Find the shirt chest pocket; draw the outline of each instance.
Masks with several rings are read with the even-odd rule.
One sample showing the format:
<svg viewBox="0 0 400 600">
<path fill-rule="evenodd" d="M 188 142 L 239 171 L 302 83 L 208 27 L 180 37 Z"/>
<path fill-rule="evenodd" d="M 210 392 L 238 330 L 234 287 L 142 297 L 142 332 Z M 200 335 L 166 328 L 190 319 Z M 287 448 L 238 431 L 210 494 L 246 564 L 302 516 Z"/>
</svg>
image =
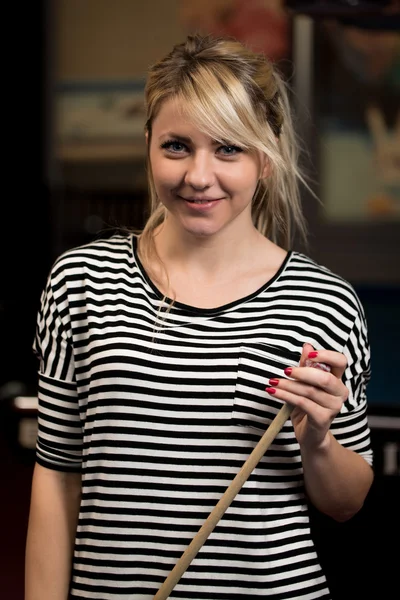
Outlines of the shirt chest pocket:
<svg viewBox="0 0 400 600">
<path fill-rule="evenodd" d="M 265 431 L 282 406 L 282 402 L 267 393 L 264 389 L 269 386 L 269 378 L 275 378 L 282 379 L 287 377 L 284 372 L 285 367 L 298 366 L 300 358 L 300 353 L 292 352 L 262 343 L 258 344 L 242 346 L 240 350 L 235 394 L 232 417 L 233 425 Z"/>
</svg>

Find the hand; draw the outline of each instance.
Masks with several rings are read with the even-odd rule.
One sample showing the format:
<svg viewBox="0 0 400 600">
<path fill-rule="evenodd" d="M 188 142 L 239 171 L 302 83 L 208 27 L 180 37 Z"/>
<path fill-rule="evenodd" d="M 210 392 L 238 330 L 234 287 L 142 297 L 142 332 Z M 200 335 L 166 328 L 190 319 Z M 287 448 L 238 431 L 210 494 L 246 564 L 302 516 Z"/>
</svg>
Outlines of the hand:
<svg viewBox="0 0 400 600">
<path fill-rule="evenodd" d="M 301 359 L 298 367 L 293 367 L 288 375 L 291 379 L 273 379 L 269 382 L 272 387 L 267 389 L 268 393 L 272 393 L 277 398 L 294 406 L 291 417 L 296 437 L 301 447 L 309 449 L 317 449 L 322 447 L 328 436 L 330 426 L 334 418 L 340 411 L 344 402 L 348 396 L 348 390 L 341 380 L 347 365 L 346 356 L 337 352 L 325 350 L 318 350 L 318 354 L 310 360 L 316 363 L 321 361 L 331 368 L 330 373 L 316 368 L 304 366 L 309 354 L 315 350 L 310 344 L 306 343 L 303 348 Z"/>
</svg>

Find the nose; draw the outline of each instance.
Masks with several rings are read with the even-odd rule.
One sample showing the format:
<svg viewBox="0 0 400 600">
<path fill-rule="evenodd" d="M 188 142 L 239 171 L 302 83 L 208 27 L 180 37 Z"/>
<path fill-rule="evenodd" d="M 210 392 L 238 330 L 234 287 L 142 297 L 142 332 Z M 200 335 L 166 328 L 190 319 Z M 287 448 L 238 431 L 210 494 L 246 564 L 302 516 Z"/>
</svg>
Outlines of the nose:
<svg viewBox="0 0 400 600">
<path fill-rule="evenodd" d="M 207 152 L 196 152 L 188 162 L 184 180 L 186 184 L 197 190 L 201 190 L 212 186 L 215 176 L 213 166 L 213 157 Z"/>
</svg>

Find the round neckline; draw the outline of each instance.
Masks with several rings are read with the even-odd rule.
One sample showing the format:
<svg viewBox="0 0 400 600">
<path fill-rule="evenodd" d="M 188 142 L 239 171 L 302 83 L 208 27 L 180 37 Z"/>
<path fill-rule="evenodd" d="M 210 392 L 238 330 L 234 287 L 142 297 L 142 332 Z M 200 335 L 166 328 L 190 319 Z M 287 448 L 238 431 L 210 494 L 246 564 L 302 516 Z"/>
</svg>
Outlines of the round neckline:
<svg viewBox="0 0 400 600">
<path fill-rule="evenodd" d="M 236 306 L 249 301 L 264 291 L 277 280 L 287 265 L 293 253 L 292 249 L 288 251 L 285 258 L 274 276 L 272 277 L 256 290 L 250 294 L 226 304 L 213 308 L 202 308 L 189 305 L 178 301 L 174 301 L 170 298 L 164 296 L 149 276 L 138 255 L 137 247 L 138 235 L 132 234 L 131 238 L 132 250 L 136 264 L 141 274 L 156 295 L 158 299 L 172 305 L 172 308 L 178 308 L 184 311 L 200 315 L 214 315 L 228 310 Z"/>
</svg>

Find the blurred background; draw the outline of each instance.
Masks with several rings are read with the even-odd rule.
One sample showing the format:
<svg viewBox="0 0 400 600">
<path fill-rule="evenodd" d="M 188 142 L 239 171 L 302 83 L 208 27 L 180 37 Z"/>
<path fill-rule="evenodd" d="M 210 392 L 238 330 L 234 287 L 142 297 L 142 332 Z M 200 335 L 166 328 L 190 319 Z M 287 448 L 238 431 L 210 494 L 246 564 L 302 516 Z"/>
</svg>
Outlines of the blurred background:
<svg viewBox="0 0 400 600">
<path fill-rule="evenodd" d="M 400 319 L 400 2 L 389 0 L 145 0 L 37 0 L 33 3 L 5 5 L 2 23 L 10 38 L 3 57 L 10 73 L 4 79 L 6 115 L 2 130 L 8 132 L 3 173 L 2 282 L 0 289 L 1 366 L 0 379 L 0 596 L 6 600 L 23 600 L 24 551 L 36 433 L 36 361 L 31 350 L 40 295 L 53 261 L 63 250 L 110 234 L 123 225 L 139 229 L 145 220 L 147 192 L 145 166 L 143 91 L 147 68 L 193 31 L 233 36 L 271 57 L 290 84 L 295 121 L 303 150 L 301 159 L 321 203 L 304 191 L 303 201 L 310 231 L 309 248 L 296 247 L 352 282 L 363 303 L 368 321 L 372 353 L 372 378 L 369 388 L 369 417 L 375 456 L 376 478 L 365 507 L 350 523 L 336 524 L 318 514 L 312 514 L 314 537 L 331 586 L 333 599 L 357 598 L 376 589 L 389 598 L 398 590 L 394 558 L 400 547 L 400 393 L 398 387 Z"/>
</svg>

